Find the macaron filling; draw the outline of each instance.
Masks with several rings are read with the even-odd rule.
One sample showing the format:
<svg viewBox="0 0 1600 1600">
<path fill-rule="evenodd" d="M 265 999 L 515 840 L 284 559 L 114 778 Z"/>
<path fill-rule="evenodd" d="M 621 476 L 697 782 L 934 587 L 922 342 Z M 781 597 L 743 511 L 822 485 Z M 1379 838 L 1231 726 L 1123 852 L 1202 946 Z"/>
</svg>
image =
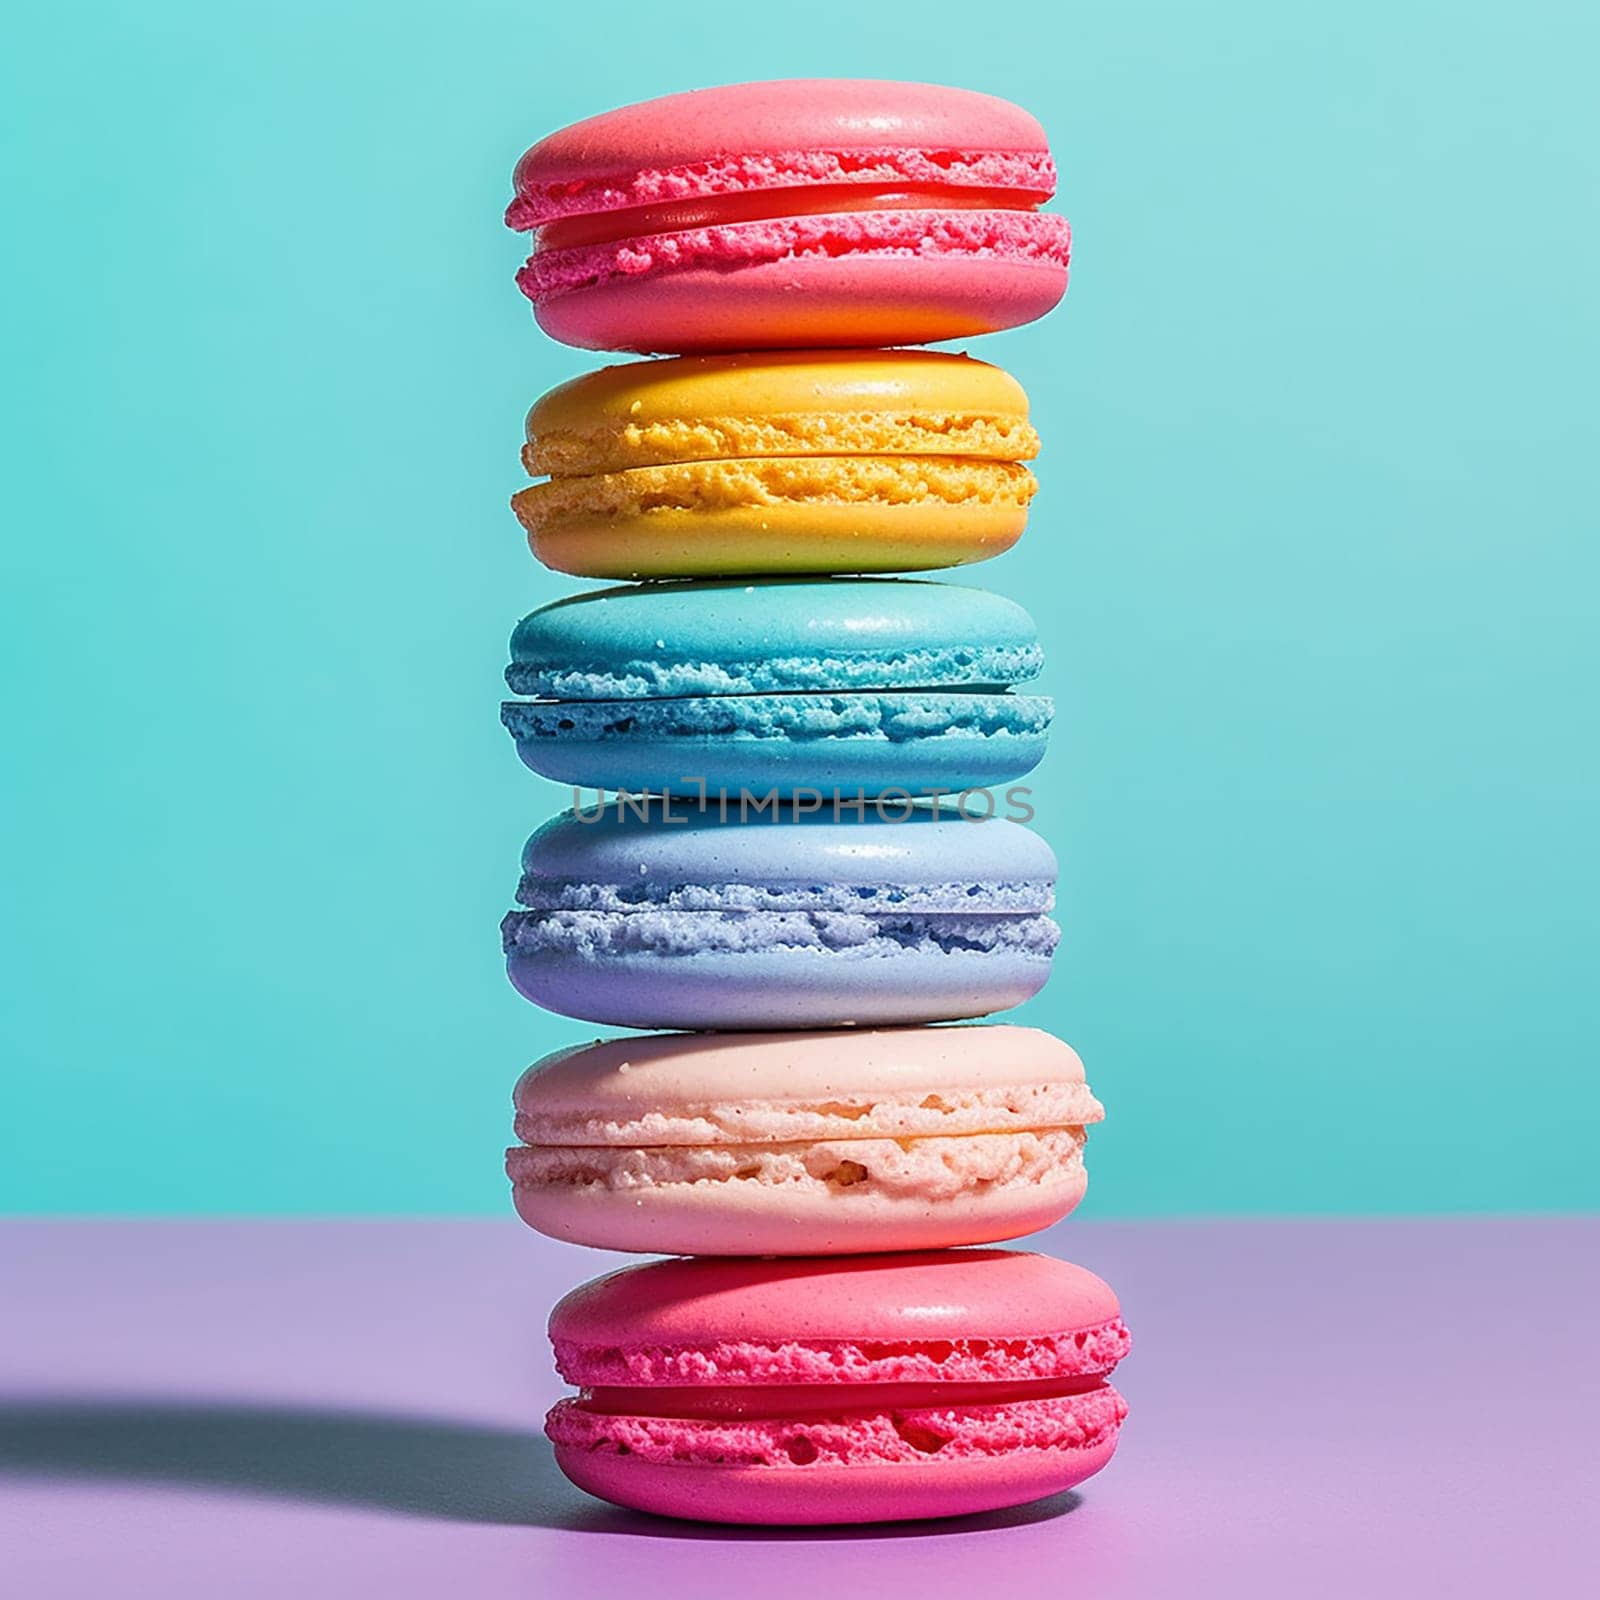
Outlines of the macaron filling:
<svg viewBox="0 0 1600 1600">
<path fill-rule="evenodd" d="M 841 183 L 790 187 L 693 198 L 603 212 L 564 216 L 541 225 L 536 236 L 538 250 L 555 250 L 615 242 L 638 235 L 659 234 L 786 217 L 873 211 L 965 210 L 1036 210 L 1050 195 L 945 184 L 881 185 Z"/>
<path fill-rule="evenodd" d="M 600 1414 L 717 1419 L 756 1419 L 838 1415 L 849 1412 L 896 1407 L 998 1405 L 1094 1392 L 1106 1383 L 1102 1375 L 1085 1375 L 960 1382 L 864 1382 L 845 1385 L 799 1384 L 646 1386 L 611 1385 L 584 1387 L 577 1398 L 586 1410 Z"/>
</svg>

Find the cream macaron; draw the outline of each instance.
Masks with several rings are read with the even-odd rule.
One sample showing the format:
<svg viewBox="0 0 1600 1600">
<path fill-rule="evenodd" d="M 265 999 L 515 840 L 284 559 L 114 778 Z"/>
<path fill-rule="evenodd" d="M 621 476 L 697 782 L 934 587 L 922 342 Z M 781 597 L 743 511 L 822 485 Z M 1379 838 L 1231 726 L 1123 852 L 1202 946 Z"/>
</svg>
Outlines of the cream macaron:
<svg viewBox="0 0 1600 1600">
<path fill-rule="evenodd" d="M 812 1255 L 926 1249 L 996 1242 L 1028 1234 L 1066 1216 L 1084 1195 L 1086 1127 L 1104 1117 L 1075 1051 L 1048 1033 L 1011 1024 L 782 1033 L 679 1034 L 606 1040 L 551 1055 L 525 1072 L 515 1091 L 517 1145 L 506 1156 L 518 1214 L 534 1229 L 571 1242 L 623 1251 L 707 1255 Z"/>
</svg>

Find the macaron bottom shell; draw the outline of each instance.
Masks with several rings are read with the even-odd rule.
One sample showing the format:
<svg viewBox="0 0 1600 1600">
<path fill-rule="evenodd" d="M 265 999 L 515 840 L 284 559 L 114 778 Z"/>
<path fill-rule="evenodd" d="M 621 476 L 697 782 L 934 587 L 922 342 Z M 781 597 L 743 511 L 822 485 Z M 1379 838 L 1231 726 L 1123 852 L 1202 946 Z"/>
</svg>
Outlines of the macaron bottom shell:
<svg viewBox="0 0 1600 1600">
<path fill-rule="evenodd" d="M 919 250 L 920 239 L 875 246 L 868 228 L 876 214 L 806 219 L 806 224 L 847 222 L 857 241 L 843 254 L 794 255 L 792 239 L 758 239 L 755 230 L 782 224 L 747 224 L 745 259 L 679 266 L 622 277 L 611 275 L 584 287 L 546 295 L 540 283 L 534 316 L 548 335 L 575 348 L 646 353 L 801 348 L 918 345 L 973 336 L 1026 324 L 1053 309 L 1067 291 L 1066 259 L 1028 253 L 1039 213 L 997 213 L 1018 243 L 1015 253 L 1000 254 L 973 239 L 932 253 Z M 537 281 L 525 269 L 520 279 L 526 293 Z M 963 227 L 987 213 L 964 213 Z"/>
<path fill-rule="evenodd" d="M 525 999 L 561 1015 L 606 1025 L 646 1029 L 765 1029 L 932 1022 L 975 1018 L 1021 1004 L 1039 991 L 1048 977 L 1059 930 L 1046 915 L 917 915 L 865 917 L 850 913 L 713 913 L 658 911 L 642 913 L 582 912 L 511 912 L 502 927 L 509 979 Z"/>
<path fill-rule="evenodd" d="M 895 789 L 911 795 L 985 788 L 1014 781 L 1033 769 L 1044 756 L 1052 706 L 1042 697 L 1000 693 L 909 691 L 894 693 L 809 693 L 573 702 L 506 702 L 501 714 L 525 766 L 548 779 L 575 786 L 685 795 L 777 792 L 784 799 L 803 793 L 877 796 Z"/>
<path fill-rule="evenodd" d="M 550 569 L 576 576 L 618 579 L 911 572 L 969 564 L 1002 554 L 1018 541 L 1026 525 L 1027 507 L 1003 503 L 782 501 L 768 505 L 690 508 L 663 506 L 622 513 L 566 516 L 555 522 L 531 521 L 528 501 L 518 494 L 512 502 L 527 529 L 533 556 Z"/>
<path fill-rule="evenodd" d="M 550 1237 L 601 1249 L 670 1255 L 759 1256 L 846 1255 L 991 1244 L 1023 1237 L 1055 1223 L 1078 1206 L 1088 1185 L 1080 1154 L 1054 1162 L 1049 1173 L 1006 1181 L 975 1172 L 956 1192 L 896 1193 L 874 1176 L 878 1166 L 938 1161 L 940 1145 L 948 1151 L 951 1169 L 971 1161 L 976 1140 L 840 1141 L 792 1151 L 792 1162 L 817 1169 L 815 1177 L 765 1182 L 757 1173 L 791 1152 L 756 1149 L 726 1152 L 725 1167 L 744 1157 L 748 1177 L 693 1178 L 696 1152 L 682 1153 L 682 1181 L 558 1184 L 548 1180 L 549 1159 L 542 1163 L 530 1151 L 513 1149 L 507 1156 L 515 1209 L 525 1224 Z"/>
<path fill-rule="evenodd" d="M 846 1417 L 834 1424 L 772 1421 L 735 1430 L 687 1420 L 584 1416 L 580 1401 L 559 1403 L 546 1422 L 558 1466 L 575 1485 L 601 1498 L 632 1509 L 692 1520 L 760 1525 L 811 1525 L 912 1520 L 973 1514 L 1021 1505 L 1064 1492 L 1101 1470 L 1113 1457 L 1125 1405 L 1110 1385 L 1054 1404 L 1055 1415 L 1046 1422 L 1039 1403 L 904 1410 Z M 847 1462 L 835 1459 L 834 1434 L 842 1434 Z M 732 1455 L 736 1464 L 717 1464 L 717 1454 Z"/>
</svg>

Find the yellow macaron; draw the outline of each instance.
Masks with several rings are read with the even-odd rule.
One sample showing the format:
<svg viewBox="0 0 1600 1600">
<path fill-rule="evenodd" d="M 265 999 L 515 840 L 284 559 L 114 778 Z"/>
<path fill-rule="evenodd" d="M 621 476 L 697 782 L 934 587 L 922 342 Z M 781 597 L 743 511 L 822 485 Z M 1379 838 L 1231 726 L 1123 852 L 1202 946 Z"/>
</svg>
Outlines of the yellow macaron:
<svg viewBox="0 0 1600 1600">
<path fill-rule="evenodd" d="M 531 476 L 547 475 L 511 501 L 539 561 L 561 572 L 604 578 L 655 578 L 766 573 L 892 572 L 946 567 L 980 560 L 1008 549 L 1021 534 L 1036 482 L 1024 464 L 1039 450 L 1021 385 L 999 368 L 965 357 L 932 351 L 845 351 L 740 354 L 638 361 L 603 369 L 551 390 L 529 412 L 523 460 Z"/>
</svg>

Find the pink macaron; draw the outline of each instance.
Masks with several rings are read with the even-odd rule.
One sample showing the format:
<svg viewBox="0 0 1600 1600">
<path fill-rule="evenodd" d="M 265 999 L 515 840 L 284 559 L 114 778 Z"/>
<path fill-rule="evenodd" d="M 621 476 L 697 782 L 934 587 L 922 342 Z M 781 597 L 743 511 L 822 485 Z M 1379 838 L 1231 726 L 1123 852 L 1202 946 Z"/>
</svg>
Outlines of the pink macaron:
<svg viewBox="0 0 1600 1600">
<path fill-rule="evenodd" d="M 581 1393 L 554 1406 L 545 1423 L 561 1469 L 579 1487 L 623 1506 L 697 1520 L 774 1524 L 860 1522 L 958 1515 L 1020 1504 L 1067 1490 L 1110 1460 L 1127 1407 L 1106 1379 L 1130 1347 L 1117 1299 L 1106 1283 L 1080 1267 L 1040 1255 L 996 1250 L 777 1261 L 682 1259 L 624 1269 L 574 1290 L 555 1307 L 549 1324 L 557 1368 Z"/>
<path fill-rule="evenodd" d="M 1026 323 L 1051 309 L 1066 291 L 1071 233 L 1065 218 L 1039 209 L 1054 193 L 1056 175 L 1043 130 L 1031 115 L 1006 100 L 962 89 L 874 80 L 793 80 L 722 87 L 678 94 L 611 111 L 551 134 L 525 153 L 516 169 L 507 225 L 535 235 L 533 252 L 517 279 L 547 334 L 580 348 L 651 352 L 922 343 L 970 336 Z"/>
<path fill-rule="evenodd" d="M 526 1071 L 515 1089 L 517 1146 L 506 1153 L 517 1211 L 529 1225 L 556 1238 L 615 1250 L 693 1255 L 825 1255 L 994 1243 L 1028 1234 L 1064 1218 L 1085 1193 L 1085 1130 L 1104 1116 L 1072 1048 L 1041 1030 L 1003 1024 L 783 1033 L 684 1033 L 613 1039 L 555 1053 Z"/>
</svg>

